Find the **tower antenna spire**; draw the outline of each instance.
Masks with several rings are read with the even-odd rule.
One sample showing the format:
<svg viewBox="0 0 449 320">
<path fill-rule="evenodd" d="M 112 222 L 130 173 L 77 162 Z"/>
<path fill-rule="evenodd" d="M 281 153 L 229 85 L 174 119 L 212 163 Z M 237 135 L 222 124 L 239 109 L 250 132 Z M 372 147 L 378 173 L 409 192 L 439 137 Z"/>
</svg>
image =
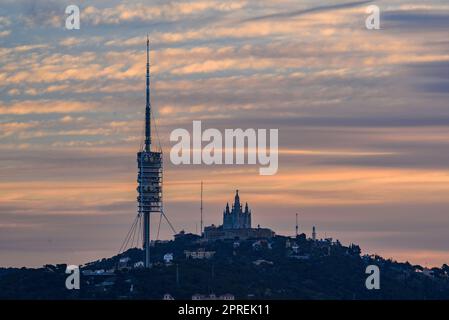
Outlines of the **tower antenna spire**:
<svg viewBox="0 0 449 320">
<path fill-rule="evenodd" d="M 150 153 L 151 149 L 151 112 L 150 89 L 150 54 L 149 37 L 147 33 L 147 37 L 146 68 L 146 97 L 145 120 L 145 151 Z"/>
<path fill-rule="evenodd" d="M 200 236 L 202 235 L 203 229 L 203 181 L 201 181 L 201 197 L 200 214 Z"/>
<path fill-rule="evenodd" d="M 296 234 L 296 238 L 298 235 L 299 230 L 298 221 L 298 213 L 296 213 L 296 224 L 295 228 Z"/>
</svg>

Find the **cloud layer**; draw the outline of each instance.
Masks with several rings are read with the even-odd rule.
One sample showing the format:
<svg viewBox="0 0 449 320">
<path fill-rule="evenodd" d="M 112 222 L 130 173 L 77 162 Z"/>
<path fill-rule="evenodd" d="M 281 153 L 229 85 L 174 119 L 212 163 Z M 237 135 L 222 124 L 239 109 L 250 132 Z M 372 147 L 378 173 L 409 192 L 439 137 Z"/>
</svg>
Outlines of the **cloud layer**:
<svg viewBox="0 0 449 320">
<path fill-rule="evenodd" d="M 441 1 L 347 1 L 126 1 L 81 1 L 81 30 L 64 30 L 66 1 L 7 1 L 0 8 L 0 227 L 0 265 L 39 265 L 46 262 L 78 263 L 116 253 L 135 214 L 135 154 L 142 141 L 144 101 L 145 37 L 148 32 L 151 40 L 152 99 L 162 146 L 168 156 L 170 131 L 177 128 L 191 128 L 192 120 L 201 120 L 206 128 L 278 128 L 280 133 L 280 167 L 277 176 L 261 177 L 253 166 L 172 166 L 166 157 L 165 197 L 167 214 L 177 227 L 194 232 L 198 220 L 199 180 L 205 180 L 206 223 L 219 223 L 222 208 L 237 187 L 253 208 L 255 222 L 283 233 L 294 233 L 294 214 L 300 211 L 302 228 L 309 233 L 312 225 L 317 225 L 319 234 L 359 243 L 368 251 L 433 265 L 449 262 L 447 234 L 449 219 L 445 213 L 449 201 L 448 138 L 449 48 L 448 44 L 449 6 Z M 381 30 L 365 30 L 366 5 L 377 4 L 381 9 Z M 171 237 L 167 227 L 162 233 L 163 237 Z"/>
</svg>

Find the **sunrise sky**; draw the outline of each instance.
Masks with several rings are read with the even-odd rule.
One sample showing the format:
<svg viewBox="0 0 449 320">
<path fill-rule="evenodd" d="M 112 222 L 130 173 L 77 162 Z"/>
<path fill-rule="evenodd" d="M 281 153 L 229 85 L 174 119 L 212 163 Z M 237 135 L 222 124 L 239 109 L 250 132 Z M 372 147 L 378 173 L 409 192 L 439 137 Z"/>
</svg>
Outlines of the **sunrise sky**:
<svg viewBox="0 0 449 320">
<path fill-rule="evenodd" d="M 199 221 L 200 180 L 204 180 L 205 224 L 221 223 L 223 209 L 238 188 L 242 199 L 253 209 L 253 224 L 269 227 L 284 235 L 294 235 L 295 213 L 299 213 L 300 230 L 310 235 L 312 226 L 316 224 L 318 237 L 333 237 L 345 244 L 358 243 L 365 253 L 378 253 L 388 258 L 433 266 L 449 262 L 449 4 L 445 1 L 319 1 L 315 0 L 243 1 L 100 1 L 0 0 L 0 266 L 38 266 L 48 263 L 79 264 L 116 254 L 136 214 L 136 153 L 142 140 L 145 100 L 145 40 L 148 32 L 151 40 L 152 104 L 157 117 L 158 131 L 165 154 L 165 211 L 176 228 L 194 232 Z M 193 120 L 201 120 L 205 128 L 279 128 L 279 172 L 273 176 L 259 176 L 258 166 L 174 166 L 169 162 L 170 132 L 177 128 L 191 129 Z M 81 30 L 65 30 L 65 6 L 76 3 L 81 8 Z M 377 4 L 381 10 L 381 30 L 365 29 L 366 6 Z M 163 239 L 171 238 L 170 230 L 165 224 L 161 231 Z"/>
</svg>

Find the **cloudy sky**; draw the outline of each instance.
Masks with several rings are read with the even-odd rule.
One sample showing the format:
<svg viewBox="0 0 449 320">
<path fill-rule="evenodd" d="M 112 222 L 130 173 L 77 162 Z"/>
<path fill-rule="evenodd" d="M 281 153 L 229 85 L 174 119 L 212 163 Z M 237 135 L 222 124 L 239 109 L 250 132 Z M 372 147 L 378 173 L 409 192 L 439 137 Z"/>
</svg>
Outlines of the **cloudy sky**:
<svg viewBox="0 0 449 320">
<path fill-rule="evenodd" d="M 225 203 L 232 200 L 235 189 L 239 189 L 242 201 L 248 201 L 253 211 L 253 224 L 269 227 L 281 234 L 294 235 L 295 212 L 300 214 L 300 229 L 310 235 L 312 226 L 317 225 L 318 236 L 338 238 L 345 244 L 356 243 L 366 252 L 427 265 L 449 264 L 449 4 L 445 1 L 351 1 L 284 0 L 272 1 L 110 1 L 2 0 L 0 4 L 0 266 L 39 266 L 45 263 L 81 263 L 116 254 L 136 214 L 136 153 L 142 141 L 145 98 L 145 37 L 149 32 L 152 48 L 152 102 L 157 119 L 159 137 L 165 153 L 165 212 L 177 229 L 194 232 L 199 221 L 200 180 L 204 180 L 205 222 L 219 224 Z M 193 120 L 202 120 L 205 128 L 279 128 L 279 172 L 272 176 L 259 176 L 257 166 L 174 166 L 169 162 L 170 132 L 177 128 L 191 129 Z M 65 30 L 65 7 L 70 4 L 80 5 L 81 30 Z M 365 29 L 366 9 L 372 3 L 381 8 L 381 30 Z M 160 237 L 171 238 L 170 228 L 163 224 Z"/>
</svg>

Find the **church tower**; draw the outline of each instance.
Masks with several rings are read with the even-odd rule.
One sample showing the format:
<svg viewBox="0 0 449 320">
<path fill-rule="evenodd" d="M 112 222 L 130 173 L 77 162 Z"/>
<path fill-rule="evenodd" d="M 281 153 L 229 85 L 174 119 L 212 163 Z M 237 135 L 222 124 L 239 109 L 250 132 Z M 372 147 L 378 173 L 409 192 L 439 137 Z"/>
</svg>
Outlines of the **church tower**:
<svg viewBox="0 0 449 320">
<path fill-rule="evenodd" d="M 227 203 L 226 207 L 223 213 L 223 229 L 247 229 L 251 228 L 251 212 L 246 202 L 244 212 L 241 204 L 238 190 L 236 190 L 236 194 L 235 196 L 234 203 L 231 210 L 229 208 L 229 203 Z"/>
</svg>

